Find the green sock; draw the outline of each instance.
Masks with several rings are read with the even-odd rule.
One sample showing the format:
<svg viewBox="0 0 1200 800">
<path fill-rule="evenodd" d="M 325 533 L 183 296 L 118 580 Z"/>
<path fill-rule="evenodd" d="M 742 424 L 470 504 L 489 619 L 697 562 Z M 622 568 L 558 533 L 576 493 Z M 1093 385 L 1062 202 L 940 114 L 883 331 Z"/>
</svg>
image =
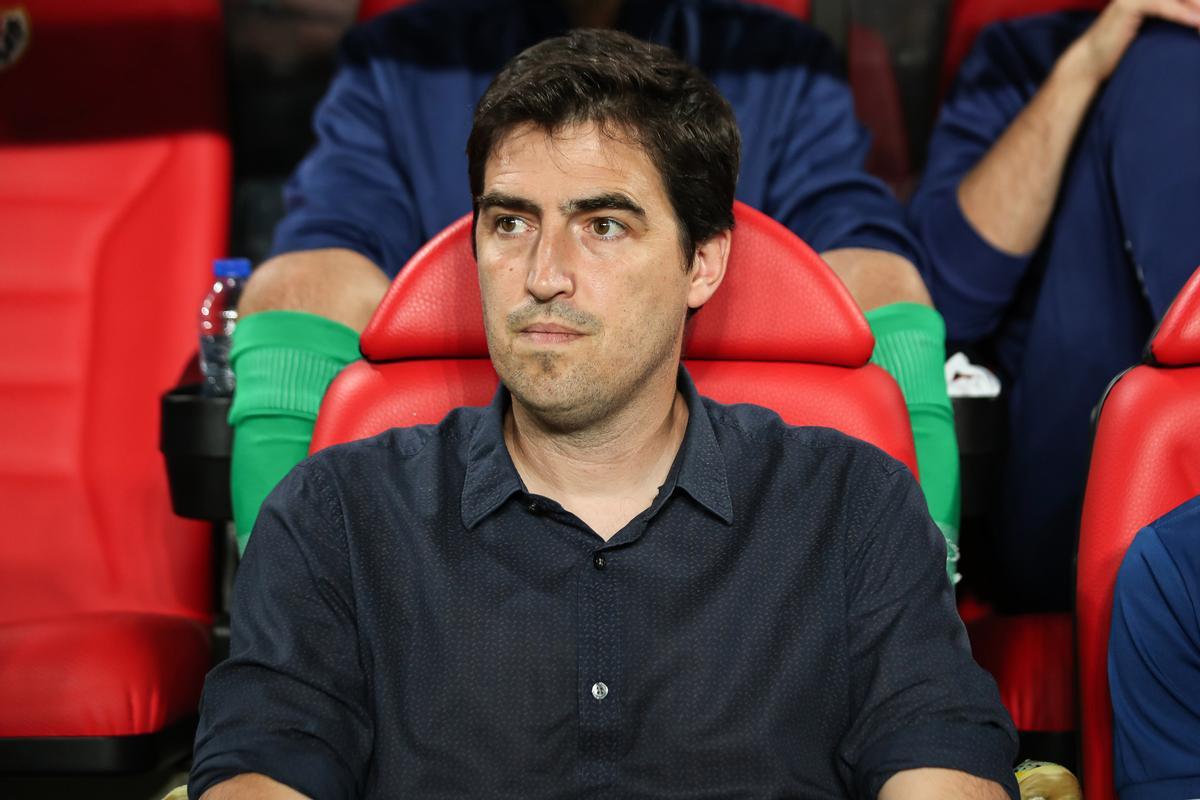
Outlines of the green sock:
<svg viewBox="0 0 1200 800">
<path fill-rule="evenodd" d="M 911 303 L 895 303 L 871 310 L 865 315 L 875 336 L 876 344 L 871 360 L 893 376 L 904 395 L 913 431 L 920 481 L 932 517 L 946 538 L 948 554 L 947 569 L 952 580 L 957 580 L 956 564 L 960 510 L 960 483 L 959 462 L 952 407 L 946 391 L 944 372 L 945 352 L 945 326 L 941 315 L 930 307 Z"/>
<path fill-rule="evenodd" d="M 236 378 L 236 388 L 228 420 L 234 431 L 231 465 L 231 497 L 239 550 L 243 553 L 262 502 L 283 476 L 307 455 L 317 413 L 326 388 L 345 365 L 359 358 L 358 334 L 346 326 L 317 315 L 287 311 L 269 311 L 247 316 L 235 327 L 230 359 Z"/>
</svg>

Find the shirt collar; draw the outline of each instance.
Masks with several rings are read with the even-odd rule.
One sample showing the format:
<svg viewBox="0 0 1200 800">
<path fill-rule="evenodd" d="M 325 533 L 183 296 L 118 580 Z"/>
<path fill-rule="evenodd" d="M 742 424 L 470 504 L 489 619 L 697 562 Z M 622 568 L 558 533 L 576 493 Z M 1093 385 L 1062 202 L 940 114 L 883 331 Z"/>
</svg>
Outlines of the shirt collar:
<svg viewBox="0 0 1200 800">
<path fill-rule="evenodd" d="M 464 525 L 470 530 L 514 494 L 525 490 L 508 451 L 503 436 L 504 418 L 510 402 L 509 391 L 500 383 L 492 400 L 474 426 L 469 443 L 467 467 L 461 502 L 461 512 Z"/>
<path fill-rule="evenodd" d="M 511 397 L 502 383 L 472 430 L 468 451 L 468 460 L 461 503 L 463 524 L 470 530 L 514 494 L 525 490 L 504 441 L 503 424 Z M 707 409 L 686 369 L 680 366 L 677 385 L 689 409 L 689 418 L 682 445 L 676 458 L 675 487 L 684 490 L 697 502 L 728 524 L 732 523 L 733 515 L 725 464 Z"/>
<path fill-rule="evenodd" d="M 687 370 L 681 365 L 679 369 L 677 385 L 689 409 L 689 420 L 678 458 L 680 462 L 676 487 L 684 490 L 697 502 L 728 524 L 733 522 L 733 511 L 727 477 L 726 463 L 715 434 L 709 413 Z"/>
</svg>

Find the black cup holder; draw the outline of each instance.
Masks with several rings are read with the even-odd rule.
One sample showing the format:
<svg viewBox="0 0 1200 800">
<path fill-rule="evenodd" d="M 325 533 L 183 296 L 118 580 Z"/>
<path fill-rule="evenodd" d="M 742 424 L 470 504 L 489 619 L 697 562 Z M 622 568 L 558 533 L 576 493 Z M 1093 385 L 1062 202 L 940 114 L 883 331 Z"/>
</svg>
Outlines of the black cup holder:
<svg viewBox="0 0 1200 800">
<path fill-rule="evenodd" d="M 1007 448 L 1007 410 L 1003 397 L 980 398 L 961 397 L 953 399 L 956 433 L 960 456 L 962 497 L 962 514 L 964 518 L 992 516 L 998 507 L 998 491 L 1004 455 Z"/>
<path fill-rule="evenodd" d="M 180 516 L 202 520 L 223 521 L 232 519 L 229 478 L 232 431 L 227 422 L 231 399 L 226 397 L 207 397 L 200 394 L 200 384 L 179 385 L 161 397 L 160 449 L 165 458 L 173 510 Z"/>
</svg>

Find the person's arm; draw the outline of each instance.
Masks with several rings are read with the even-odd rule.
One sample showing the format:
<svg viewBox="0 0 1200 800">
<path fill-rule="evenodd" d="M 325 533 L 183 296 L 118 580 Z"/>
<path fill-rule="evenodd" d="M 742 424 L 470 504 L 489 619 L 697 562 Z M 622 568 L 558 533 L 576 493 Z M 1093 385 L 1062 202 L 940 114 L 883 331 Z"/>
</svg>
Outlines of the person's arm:
<svg viewBox="0 0 1200 800">
<path fill-rule="evenodd" d="M 243 774 L 216 785 L 204 793 L 199 800 L 308 800 L 307 796 L 296 791 L 263 775 L 251 774 Z"/>
<path fill-rule="evenodd" d="M 239 304 L 239 313 L 244 316 L 274 310 L 303 312 L 320 316 L 346 326 L 356 333 L 361 333 L 390 286 L 390 281 L 378 266 L 360 253 L 344 247 L 284 253 L 268 260 L 255 269 L 245 288 Z"/>
<path fill-rule="evenodd" d="M 852 476 L 861 491 L 876 492 L 870 517 L 858 521 L 845 532 L 848 661 L 851 671 L 850 725 L 837 750 L 854 796 L 889 798 L 971 797 L 974 790 L 985 799 L 1019 796 L 1011 767 L 1016 751 L 1016 735 L 993 680 L 973 661 L 966 633 L 955 607 L 953 591 L 941 568 L 946 550 L 909 472 L 888 459 L 889 468 L 881 464 Z"/>
<path fill-rule="evenodd" d="M 1003 787 L 993 781 L 984 780 L 960 771 L 931 768 L 922 768 L 895 773 L 881 788 L 878 796 L 879 800 L 1008 800 L 1009 796 Z"/>
<path fill-rule="evenodd" d="M 1053 211 L 1067 160 L 1087 110 L 1105 80 L 1111 75 L 1146 17 L 1156 16 L 1187 25 L 1200 26 L 1200 0 L 1113 0 L 1079 39 L 1062 54 L 1044 84 L 978 164 L 966 175 L 958 189 L 958 200 L 965 217 L 986 241 L 1003 252 L 1018 255 L 1030 254 L 1040 241 Z"/>
<path fill-rule="evenodd" d="M 932 300 L 916 266 L 907 257 L 885 250 L 854 247 L 848 247 L 824 251 L 819 255 L 839 277 L 849 290 L 859 307 L 864 313 L 894 303 L 911 303 L 932 307 Z"/>
<path fill-rule="evenodd" d="M 230 656 L 206 676 L 189 780 L 193 799 L 239 776 L 263 776 L 305 796 L 330 800 L 360 797 L 374 744 L 374 722 L 368 699 L 367 678 L 359 657 L 361 646 L 341 498 L 319 455 L 294 469 L 265 501 L 246 555 L 238 570 L 231 612 Z M 249 792 L 266 786 L 278 794 L 279 789 L 261 778 L 246 777 L 220 790 L 234 797 L 257 797 Z"/>
</svg>

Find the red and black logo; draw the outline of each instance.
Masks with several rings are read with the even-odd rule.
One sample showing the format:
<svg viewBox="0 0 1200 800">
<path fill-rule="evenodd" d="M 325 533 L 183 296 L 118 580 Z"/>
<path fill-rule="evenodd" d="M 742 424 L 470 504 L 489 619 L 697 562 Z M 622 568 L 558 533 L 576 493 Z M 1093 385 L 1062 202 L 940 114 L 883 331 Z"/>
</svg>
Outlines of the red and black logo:
<svg viewBox="0 0 1200 800">
<path fill-rule="evenodd" d="M 0 71 L 16 63 L 22 56 L 28 45 L 30 37 L 30 24 L 28 14 L 22 6 L 8 9 L 0 9 Z"/>
</svg>

